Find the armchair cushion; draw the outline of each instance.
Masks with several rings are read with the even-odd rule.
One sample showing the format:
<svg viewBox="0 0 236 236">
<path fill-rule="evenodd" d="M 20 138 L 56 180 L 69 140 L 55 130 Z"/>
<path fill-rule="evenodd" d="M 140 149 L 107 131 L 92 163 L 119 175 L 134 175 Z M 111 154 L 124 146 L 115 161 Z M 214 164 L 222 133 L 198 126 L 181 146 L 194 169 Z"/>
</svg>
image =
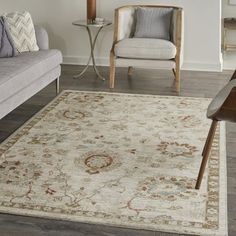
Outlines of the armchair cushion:
<svg viewBox="0 0 236 236">
<path fill-rule="evenodd" d="M 161 39 L 141 38 L 130 38 L 119 41 L 115 46 L 115 56 L 123 58 L 150 59 L 167 60 L 175 58 L 176 54 L 176 49 L 175 45 L 171 42 L 166 40 Z"/>
<path fill-rule="evenodd" d="M 137 19 L 136 28 L 134 36 L 136 38 L 156 38 L 161 39 L 170 40 L 170 29 L 173 10 L 172 8 L 154 7 L 156 8 L 148 7 L 149 8 L 142 7 L 138 7 L 136 11 L 136 17 Z"/>
</svg>

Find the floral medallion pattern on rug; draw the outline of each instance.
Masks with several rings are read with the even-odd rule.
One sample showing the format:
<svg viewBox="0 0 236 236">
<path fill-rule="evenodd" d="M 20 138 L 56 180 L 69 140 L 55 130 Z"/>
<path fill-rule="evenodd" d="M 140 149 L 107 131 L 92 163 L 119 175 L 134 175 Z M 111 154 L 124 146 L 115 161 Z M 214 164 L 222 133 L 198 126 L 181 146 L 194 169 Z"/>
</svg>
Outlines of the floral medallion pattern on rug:
<svg viewBox="0 0 236 236">
<path fill-rule="evenodd" d="M 204 117 L 210 99 L 106 93 L 70 91 L 65 91 L 44 109 L 27 123 L 0 146 L 0 212 L 103 224 L 168 232 L 205 235 L 217 235 L 220 227 L 220 202 L 219 198 L 220 190 L 219 180 L 220 170 L 219 166 L 220 142 L 220 129 L 218 128 L 207 170 L 200 190 L 194 189 L 201 159 L 201 152 L 211 122 Z"/>
</svg>

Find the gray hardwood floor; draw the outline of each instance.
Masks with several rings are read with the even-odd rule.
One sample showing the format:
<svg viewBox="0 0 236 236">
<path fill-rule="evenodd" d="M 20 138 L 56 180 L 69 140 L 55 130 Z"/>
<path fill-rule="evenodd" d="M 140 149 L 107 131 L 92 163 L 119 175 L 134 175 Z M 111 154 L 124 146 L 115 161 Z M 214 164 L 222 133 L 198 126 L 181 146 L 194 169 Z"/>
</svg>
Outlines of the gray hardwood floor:
<svg viewBox="0 0 236 236">
<path fill-rule="evenodd" d="M 111 227 L 62 221 L 44 219 L 3 214 L 0 214 L 0 236 L 42 236 L 46 235 L 53 236 L 116 236 L 168 236 L 173 235 L 164 233 Z M 131 77 L 127 76 L 127 69 L 118 69 L 116 76 L 117 80 L 114 92 L 168 95 L 176 95 L 175 88 L 173 82 L 173 75 L 171 71 L 141 70 L 136 69 Z M 181 90 L 180 96 L 201 97 L 213 97 L 228 81 L 233 71 L 225 71 L 221 73 L 197 72 L 183 71 L 182 75 Z M 4 140 L 25 122 L 55 97 L 55 85 L 51 84 L 1 120 L 0 121 L 0 143 Z M 228 176 L 228 216 L 229 236 L 235 236 L 236 234 L 236 136 L 236 124 L 227 123 L 227 154 Z M 63 66 L 61 81 L 61 89 L 104 91 L 109 91 L 108 86 L 108 81 L 102 81 L 96 78 L 91 67 L 84 78 L 75 80 L 71 77 L 82 69 L 77 66 Z M 108 67 L 101 67 L 99 71 L 108 79 Z"/>
</svg>

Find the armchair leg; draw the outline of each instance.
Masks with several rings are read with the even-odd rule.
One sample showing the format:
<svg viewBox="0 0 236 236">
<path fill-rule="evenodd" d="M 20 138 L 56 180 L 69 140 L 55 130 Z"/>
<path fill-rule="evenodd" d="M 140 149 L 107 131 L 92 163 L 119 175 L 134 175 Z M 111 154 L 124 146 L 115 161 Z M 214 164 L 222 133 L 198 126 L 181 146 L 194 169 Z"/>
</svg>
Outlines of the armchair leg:
<svg viewBox="0 0 236 236">
<path fill-rule="evenodd" d="M 207 138 L 205 142 L 205 144 L 202 152 L 202 156 L 205 156 L 206 154 L 207 148 L 208 148 L 211 137 L 212 133 L 211 135 L 211 130 L 209 130 Z"/>
<path fill-rule="evenodd" d="M 174 74 L 176 80 L 176 73 L 175 69 L 172 69 L 173 74 Z"/>
<path fill-rule="evenodd" d="M 180 92 L 180 68 L 176 67 L 175 74 L 175 79 L 176 91 L 179 92 Z"/>
<path fill-rule="evenodd" d="M 115 84 L 115 57 L 113 53 L 111 53 L 110 56 L 110 82 L 109 80 L 110 86 L 109 85 L 110 89 L 113 89 Z"/>
<path fill-rule="evenodd" d="M 133 72 L 133 67 L 128 67 L 128 75 L 131 76 Z"/>
<path fill-rule="evenodd" d="M 213 120 L 209 131 L 205 146 L 204 147 L 203 152 L 203 156 L 201 165 L 198 176 L 197 181 L 195 188 L 195 189 L 199 189 L 201 185 L 202 180 L 205 170 L 208 159 L 212 145 L 214 138 L 215 133 L 217 126 L 218 121 L 214 120 Z"/>
<path fill-rule="evenodd" d="M 58 77 L 55 82 L 56 82 L 56 94 L 59 94 L 60 92 L 60 78 Z"/>
</svg>

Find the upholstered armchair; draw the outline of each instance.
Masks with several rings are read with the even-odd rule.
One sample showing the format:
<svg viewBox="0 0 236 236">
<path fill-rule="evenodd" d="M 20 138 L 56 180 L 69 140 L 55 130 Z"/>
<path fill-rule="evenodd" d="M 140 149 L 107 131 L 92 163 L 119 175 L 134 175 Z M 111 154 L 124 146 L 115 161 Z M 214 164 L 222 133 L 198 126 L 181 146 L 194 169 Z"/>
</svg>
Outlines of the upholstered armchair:
<svg viewBox="0 0 236 236">
<path fill-rule="evenodd" d="M 175 78 L 176 90 L 180 91 L 180 70 L 182 62 L 182 34 L 183 30 L 182 23 L 182 18 L 183 12 L 182 8 L 171 6 L 145 5 L 132 5 L 130 6 L 124 6 L 115 10 L 114 40 L 110 55 L 110 88 L 114 88 L 115 84 L 115 71 L 116 67 L 128 67 L 128 73 L 131 75 L 133 67 L 134 68 L 167 69 L 173 70 Z M 139 32 L 136 38 L 138 20 L 140 25 L 139 15 L 136 14 L 141 8 L 147 12 L 151 10 L 150 15 L 152 18 L 155 13 L 155 9 L 160 9 L 162 13 L 169 12 L 169 18 L 165 23 L 169 21 L 168 32 L 164 32 L 169 38 L 159 38 L 154 35 L 146 36 Z M 146 21 L 144 24 L 144 31 L 150 29 L 151 35 L 155 31 L 158 24 L 150 24 Z M 160 15 L 156 17 L 163 20 L 165 14 L 156 13 Z M 163 28 L 159 30 L 163 32 Z"/>
<path fill-rule="evenodd" d="M 200 188 L 203 177 L 210 153 L 217 127 L 217 126 L 220 121 L 225 121 L 232 122 L 236 123 L 236 69 L 234 73 L 232 76 L 230 81 L 222 88 L 211 102 L 208 107 L 207 112 L 207 118 L 211 119 L 212 121 L 205 144 L 203 149 L 202 156 L 202 160 L 196 184 L 195 189 L 199 189 Z"/>
</svg>

